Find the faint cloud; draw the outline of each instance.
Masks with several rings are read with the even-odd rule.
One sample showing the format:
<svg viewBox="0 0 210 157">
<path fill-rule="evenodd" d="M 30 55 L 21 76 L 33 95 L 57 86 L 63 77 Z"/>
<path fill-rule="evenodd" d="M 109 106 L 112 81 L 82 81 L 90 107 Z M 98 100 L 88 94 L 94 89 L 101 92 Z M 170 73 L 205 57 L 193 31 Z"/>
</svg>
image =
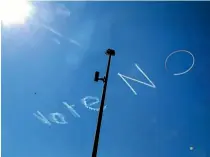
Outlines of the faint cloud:
<svg viewBox="0 0 210 157">
<path fill-rule="evenodd" d="M 58 39 L 54 38 L 51 39 L 57 44 L 60 45 L 60 41 Z"/>
<path fill-rule="evenodd" d="M 59 5 L 56 9 L 56 13 L 59 15 L 67 17 L 71 15 L 71 13 L 67 8 L 65 5 Z"/>
<path fill-rule="evenodd" d="M 40 21 L 43 22 L 47 23 L 51 23 L 55 21 L 56 20 L 53 15 L 55 11 L 54 10 L 56 9 L 54 9 L 52 4 L 48 3 L 44 3 L 40 1 L 41 2 L 35 1 L 33 1 L 33 5 L 34 5 L 36 9 L 36 13 L 35 18 Z"/>
<path fill-rule="evenodd" d="M 69 42 L 76 45 L 80 47 L 82 45 L 80 43 L 75 40 L 71 39 L 68 39 Z"/>
<path fill-rule="evenodd" d="M 51 27 L 49 26 L 45 26 L 47 25 L 42 24 L 43 27 L 52 33 L 60 37 L 63 37 L 63 35 Z"/>
</svg>

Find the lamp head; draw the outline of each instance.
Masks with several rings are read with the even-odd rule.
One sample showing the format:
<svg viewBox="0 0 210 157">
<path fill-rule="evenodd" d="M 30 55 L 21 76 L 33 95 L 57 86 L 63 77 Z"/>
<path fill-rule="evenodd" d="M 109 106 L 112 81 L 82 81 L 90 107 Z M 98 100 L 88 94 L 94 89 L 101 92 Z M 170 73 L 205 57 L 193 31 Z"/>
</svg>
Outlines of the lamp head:
<svg viewBox="0 0 210 157">
<path fill-rule="evenodd" d="M 99 72 L 97 70 L 95 73 L 94 81 L 97 82 L 98 82 L 99 78 Z"/>
<path fill-rule="evenodd" d="M 107 55 L 115 56 L 115 50 L 111 49 L 107 49 L 105 53 Z"/>
</svg>

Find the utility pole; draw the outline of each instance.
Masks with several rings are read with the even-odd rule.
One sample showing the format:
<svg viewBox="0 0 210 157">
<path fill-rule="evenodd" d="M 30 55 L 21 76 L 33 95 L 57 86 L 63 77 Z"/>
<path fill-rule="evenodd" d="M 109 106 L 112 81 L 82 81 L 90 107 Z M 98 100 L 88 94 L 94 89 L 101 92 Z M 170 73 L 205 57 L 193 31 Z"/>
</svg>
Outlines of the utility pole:
<svg viewBox="0 0 210 157">
<path fill-rule="evenodd" d="M 109 56 L 108 61 L 107 67 L 106 74 L 103 78 L 99 78 L 99 72 L 97 71 L 95 72 L 95 76 L 94 81 L 98 82 L 99 80 L 103 81 L 104 84 L 101 98 L 101 103 L 98 116 L 97 126 L 95 136 L 93 149 L 92 153 L 92 157 L 97 157 L 98 144 L 100 135 L 100 131 L 102 119 L 104 106 L 105 101 L 106 91 L 108 79 L 110 66 L 111 60 L 111 56 L 115 56 L 115 50 L 111 49 L 107 49 L 105 53 L 105 54 Z"/>
</svg>

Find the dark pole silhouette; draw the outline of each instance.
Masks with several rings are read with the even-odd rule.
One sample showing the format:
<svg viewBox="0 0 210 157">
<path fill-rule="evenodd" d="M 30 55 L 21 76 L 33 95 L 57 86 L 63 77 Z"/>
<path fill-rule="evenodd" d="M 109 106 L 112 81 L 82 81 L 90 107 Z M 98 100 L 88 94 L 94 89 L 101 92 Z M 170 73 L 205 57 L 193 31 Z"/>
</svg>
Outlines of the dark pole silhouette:
<svg viewBox="0 0 210 157">
<path fill-rule="evenodd" d="M 108 62 L 106 73 L 106 74 L 103 78 L 99 78 L 99 72 L 97 71 L 95 72 L 95 76 L 94 81 L 98 82 L 99 80 L 103 81 L 104 84 L 102 93 L 100 109 L 99 108 L 99 113 L 98 118 L 96 131 L 95 136 L 93 149 L 92 153 L 92 157 L 97 157 L 98 144 L 99 140 L 101 124 L 103 113 L 104 105 L 105 101 L 106 91 L 108 79 L 110 66 L 111 60 L 111 56 L 115 56 L 115 50 L 109 49 L 107 50 L 106 51 L 106 55 L 110 56 L 109 57 Z"/>
</svg>

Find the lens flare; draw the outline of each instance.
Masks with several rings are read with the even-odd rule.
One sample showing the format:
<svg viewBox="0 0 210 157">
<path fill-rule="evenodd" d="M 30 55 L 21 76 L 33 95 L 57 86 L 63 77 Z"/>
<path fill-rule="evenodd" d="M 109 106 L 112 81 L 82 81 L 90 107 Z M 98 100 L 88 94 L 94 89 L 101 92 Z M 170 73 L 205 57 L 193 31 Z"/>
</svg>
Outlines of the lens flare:
<svg viewBox="0 0 210 157">
<path fill-rule="evenodd" d="M 20 24 L 24 24 L 27 19 L 32 15 L 33 9 L 33 8 L 29 1 L 25 0 L 2 0 L 4 1 L 0 1 L 0 19 L 3 25 L 9 25 Z"/>
</svg>

